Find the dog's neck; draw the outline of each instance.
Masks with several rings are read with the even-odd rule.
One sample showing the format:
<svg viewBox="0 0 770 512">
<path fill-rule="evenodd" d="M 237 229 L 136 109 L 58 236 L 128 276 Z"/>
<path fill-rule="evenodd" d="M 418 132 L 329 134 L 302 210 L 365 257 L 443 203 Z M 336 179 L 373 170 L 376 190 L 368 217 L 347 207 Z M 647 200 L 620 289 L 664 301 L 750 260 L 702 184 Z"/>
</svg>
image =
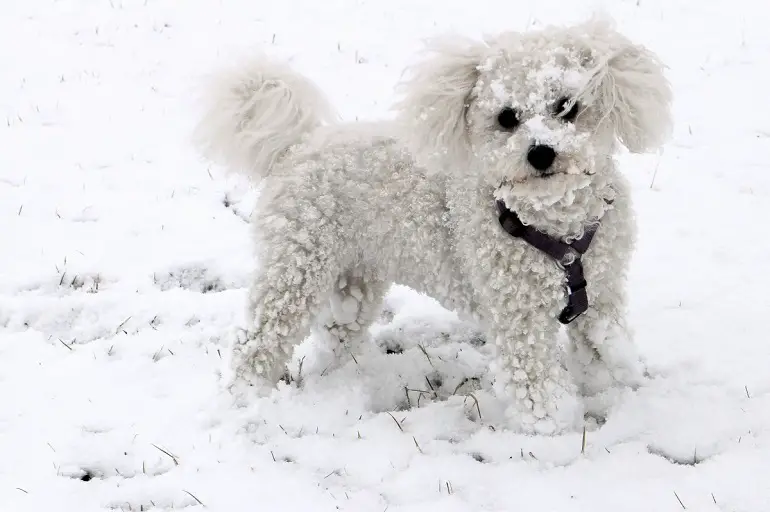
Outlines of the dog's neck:
<svg viewBox="0 0 770 512">
<path fill-rule="evenodd" d="M 614 172 L 611 167 L 602 172 L 587 177 L 580 188 L 565 188 L 564 192 L 548 195 L 531 194 L 505 186 L 497 187 L 481 184 L 477 176 L 467 175 L 461 178 L 457 178 L 451 203 L 481 212 L 488 212 L 496 223 L 496 213 L 495 200 L 502 199 L 509 210 L 514 211 L 523 223 L 560 240 L 573 239 L 582 236 L 587 227 L 601 220 L 616 198 L 617 192 L 613 185 Z M 477 192 L 469 194 L 472 189 Z"/>
<path fill-rule="evenodd" d="M 604 180 L 601 176 L 592 176 L 589 183 L 580 188 L 569 190 L 562 196 L 555 200 L 516 194 L 516 191 L 503 187 L 492 192 L 491 200 L 502 199 L 510 210 L 515 212 L 524 224 L 529 225 L 553 237 L 560 239 L 580 237 L 588 226 L 600 220 L 615 199 L 616 194 L 608 180 Z"/>
</svg>

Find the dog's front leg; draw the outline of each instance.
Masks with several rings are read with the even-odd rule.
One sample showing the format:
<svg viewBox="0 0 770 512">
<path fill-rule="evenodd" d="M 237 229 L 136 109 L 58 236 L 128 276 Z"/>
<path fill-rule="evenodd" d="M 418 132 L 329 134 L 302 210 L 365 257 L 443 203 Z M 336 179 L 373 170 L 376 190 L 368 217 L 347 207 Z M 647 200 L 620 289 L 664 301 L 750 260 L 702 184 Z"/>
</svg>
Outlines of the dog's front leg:
<svg viewBox="0 0 770 512">
<path fill-rule="evenodd" d="M 507 411 L 508 418 L 513 427 L 529 433 L 552 434 L 575 429 L 583 419 L 582 403 L 577 399 L 577 389 L 559 362 L 559 350 L 557 341 L 559 325 L 552 311 L 542 308 L 536 308 L 518 312 L 500 311 L 495 315 L 498 319 L 491 339 L 495 339 L 499 352 L 498 365 L 495 369 L 495 388 L 499 396 L 512 401 Z"/>
<path fill-rule="evenodd" d="M 591 307 L 567 327 L 570 340 L 570 352 L 569 365 L 582 393 L 587 396 L 599 394 L 613 387 L 624 386 L 635 388 L 643 382 L 644 370 L 625 319 L 625 300 L 619 276 L 608 276 L 589 282 L 589 291 L 595 291 L 593 298 L 589 292 Z"/>
</svg>

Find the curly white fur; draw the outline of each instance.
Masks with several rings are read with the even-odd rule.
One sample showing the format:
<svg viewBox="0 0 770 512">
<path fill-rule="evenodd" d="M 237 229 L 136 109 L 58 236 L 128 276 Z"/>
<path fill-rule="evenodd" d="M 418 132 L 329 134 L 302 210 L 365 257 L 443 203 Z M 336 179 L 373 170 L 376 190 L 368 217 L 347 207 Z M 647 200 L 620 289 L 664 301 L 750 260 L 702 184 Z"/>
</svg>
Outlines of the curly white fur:
<svg viewBox="0 0 770 512">
<path fill-rule="evenodd" d="M 324 127 L 309 106 L 323 105 L 302 79 L 263 61 L 232 81 L 224 81 L 209 120 L 204 121 L 214 152 L 237 164 L 256 164 L 265 186 L 253 217 L 259 265 L 250 294 L 251 326 L 232 347 L 232 385 L 247 382 L 268 391 L 281 376 L 292 349 L 314 328 L 334 343 L 363 340 L 389 285 L 395 281 L 432 296 L 447 307 L 476 320 L 500 351 L 494 371 L 496 388 L 509 402 L 510 426 L 525 431 L 551 433 L 573 428 L 583 419 L 578 392 L 597 393 L 615 384 L 637 385 L 643 374 L 625 323 L 625 275 L 635 233 L 628 187 L 612 159 L 618 140 L 634 152 L 654 148 L 664 140 L 669 124 L 670 92 L 659 63 L 648 51 L 629 42 L 606 25 L 594 22 L 567 28 L 549 28 L 539 32 L 504 34 L 483 43 L 446 39 L 431 47 L 433 53 L 406 84 L 398 125 L 341 124 Z M 493 202 L 499 197 L 528 224 L 567 241 L 581 236 L 589 223 L 602 223 L 584 260 L 591 309 L 567 327 L 571 342 L 570 374 L 558 363 L 558 314 L 565 304 L 565 273 L 551 258 L 501 230 Z M 533 144 L 550 144 L 558 154 L 547 176 L 538 173 L 527 162 L 527 149 Z M 298 89 L 267 96 L 259 77 L 273 77 L 279 69 L 285 85 L 301 84 Z M 503 107 L 515 108 L 520 124 L 513 130 L 502 130 L 495 119 Z M 286 97 L 297 103 L 300 116 L 270 118 L 258 113 L 279 112 Z M 570 122 L 553 109 L 561 97 L 578 106 L 577 116 Z M 251 135 L 239 135 L 245 119 Z"/>
<path fill-rule="evenodd" d="M 206 110 L 194 134 L 194 141 L 204 155 L 252 178 L 256 181 L 268 175 L 275 162 L 283 152 L 323 124 L 333 122 L 336 116 L 323 94 L 311 81 L 282 64 L 269 62 L 261 56 L 254 59 L 245 66 L 235 68 L 214 78 L 209 85 Z"/>
</svg>

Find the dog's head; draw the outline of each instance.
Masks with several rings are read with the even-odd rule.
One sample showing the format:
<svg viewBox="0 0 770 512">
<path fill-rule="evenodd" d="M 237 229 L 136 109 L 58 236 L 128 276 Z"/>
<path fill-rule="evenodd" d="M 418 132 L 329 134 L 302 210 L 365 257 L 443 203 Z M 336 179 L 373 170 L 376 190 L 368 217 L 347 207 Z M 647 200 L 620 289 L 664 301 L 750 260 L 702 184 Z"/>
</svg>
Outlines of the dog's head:
<svg viewBox="0 0 770 512">
<path fill-rule="evenodd" d="M 412 79 L 406 83 L 405 99 L 398 106 L 411 148 L 419 160 L 434 172 L 474 173 L 498 191 L 498 195 L 552 201 L 590 183 L 592 176 L 603 170 L 620 142 L 631 152 L 642 152 L 654 149 L 664 142 L 670 130 L 670 89 L 657 58 L 645 48 L 632 43 L 605 22 L 593 21 L 568 28 L 549 28 L 536 32 L 502 34 L 481 43 L 456 38 L 435 40 L 429 47 L 430 57 L 418 66 Z"/>
</svg>

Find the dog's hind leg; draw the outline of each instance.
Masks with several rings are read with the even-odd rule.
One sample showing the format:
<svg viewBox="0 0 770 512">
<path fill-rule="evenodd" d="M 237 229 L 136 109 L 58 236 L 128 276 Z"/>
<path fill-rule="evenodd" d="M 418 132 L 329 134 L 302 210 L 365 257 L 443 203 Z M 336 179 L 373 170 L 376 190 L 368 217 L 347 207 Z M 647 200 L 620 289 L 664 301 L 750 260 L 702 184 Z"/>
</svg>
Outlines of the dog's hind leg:
<svg viewBox="0 0 770 512">
<path fill-rule="evenodd" d="M 378 277 L 375 273 L 361 267 L 355 267 L 341 274 L 337 280 L 327 306 L 314 323 L 313 332 L 323 343 L 328 348 L 340 357 L 356 353 L 361 343 L 365 342 L 369 336 L 369 328 L 379 316 L 384 296 L 387 291 L 389 284 Z"/>
<path fill-rule="evenodd" d="M 250 291 L 250 313 L 252 317 L 252 324 L 248 330 L 240 333 L 232 347 L 229 381 L 231 389 L 234 385 L 244 383 L 257 387 L 259 392 L 267 394 L 286 372 L 286 365 L 294 348 L 310 333 L 311 322 L 321 311 L 332 292 L 335 278 L 339 273 L 332 258 L 324 258 L 322 251 L 308 251 L 307 246 L 284 242 L 278 248 L 268 252 L 262 266 L 263 270 L 256 278 Z"/>
</svg>

